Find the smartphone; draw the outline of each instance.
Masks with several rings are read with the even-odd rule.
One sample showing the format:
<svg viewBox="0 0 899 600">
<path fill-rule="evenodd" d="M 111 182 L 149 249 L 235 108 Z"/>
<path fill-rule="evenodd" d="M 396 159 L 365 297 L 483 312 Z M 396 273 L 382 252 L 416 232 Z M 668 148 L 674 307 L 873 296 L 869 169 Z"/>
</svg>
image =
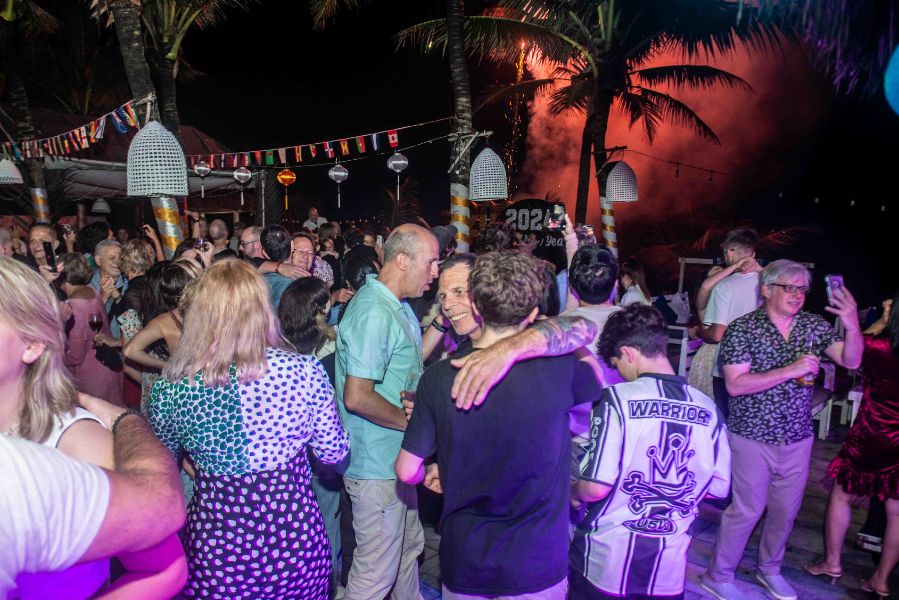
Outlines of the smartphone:
<svg viewBox="0 0 899 600">
<path fill-rule="evenodd" d="M 825 275 L 826 291 L 828 302 L 832 304 L 833 293 L 837 289 L 844 287 L 844 280 L 842 275 L 834 274 Z"/>
<path fill-rule="evenodd" d="M 553 203 L 550 209 L 547 221 L 547 228 L 551 230 L 562 231 L 565 229 L 565 205 L 558 203 Z"/>
<path fill-rule="evenodd" d="M 45 255 L 45 260 L 47 265 L 51 272 L 57 272 L 57 262 L 55 252 L 52 243 L 44 241 L 42 244 Z"/>
<path fill-rule="evenodd" d="M 377 235 L 376 238 L 376 245 L 379 246 L 383 246 L 383 236 L 381 235 Z"/>
<path fill-rule="evenodd" d="M 208 241 L 203 237 L 199 237 L 196 241 L 194 245 L 195 248 L 201 251 L 208 251 Z"/>
</svg>

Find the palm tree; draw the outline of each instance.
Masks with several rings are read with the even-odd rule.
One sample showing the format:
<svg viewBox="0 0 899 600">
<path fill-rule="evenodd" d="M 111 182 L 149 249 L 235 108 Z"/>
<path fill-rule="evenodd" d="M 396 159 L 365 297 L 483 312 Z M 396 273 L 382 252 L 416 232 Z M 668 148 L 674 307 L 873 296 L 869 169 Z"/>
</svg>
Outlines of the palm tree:
<svg viewBox="0 0 899 600">
<path fill-rule="evenodd" d="M 464 0 L 446 0 L 447 16 L 445 20 L 447 54 L 449 62 L 454 105 L 454 117 L 452 137 L 451 162 L 454 166 L 450 173 L 451 218 L 457 228 L 457 247 L 460 252 L 467 252 L 469 243 L 469 233 L 470 209 L 469 203 L 470 155 L 468 148 L 472 133 L 472 105 L 469 74 L 464 45 L 466 18 L 464 11 Z M 321 29 L 333 16 L 339 8 L 358 9 L 365 0 L 311 0 L 310 6 L 315 26 Z M 401 37 L 399 46 L 404 43 Z"/>
<path fill-rule="evenodd" d="M 552 104 L 555 110 L 578 110 L 585 114 L 578 194 L 575 217 L 579 221 L 586 220 L 589 162 L 592 157 L 600 190 L 603 186 L 608 153 L 605 138 L 611 109 L 616 103 L 632 125 L 641 122 L 646 136 L 651 140 L 662 121 L 690 127 L 707 140 L 718 142 L 714 132 L 693 110 L 672 96 L 652 88 L 661 84 L 706 88 L 714 86 L 748 87 L 744 80 L 714 67 L 687 64 L 645 67 L 651 59 L 666 52 L 676 51 L 687 61 L 732 52 L 740 42 L 756 50 L 778 44 L 777 29 L 773 21 L 736 20 L 738 5 L 722 0 L 500 0 L 498 8 L 466 19 L 465 41 L 468 51 L 507 63 L 517 58 L 523 41 L 538 53 L 538 59 L 564 66 L 551 79 L 524 82 L 517 87 L 521 91 L 542 91 L 565 78 L 568 84 L 553 93 Z M 417 45 L 423 49 L 444 48 L 447 42 L 447 23 L 436 19 L 404 30 L 400 35 L 401 42 Z"/>
<path fill-rule="evenodd" d="M 817 65 L 831 80 L 837 89 L 849 93 L 857 91 L 870 95 L 880 88 L 885 67 L 899 40 L 899 4 L 890 0 L 762 0 L 758 2 L 739 1 L 738 19 L 772 21 L 783 30 L 792 31 L 803 43 L 803 47 Z"/>
<path fill-rule="evenodd" d="M 223 19 L 227 8 L 234 7 L 248 10 L 249 2 L 245 0 L 143 0 L 142 20 L 147 33 L 148 44 L 152 48 L 151 61 L 155 70 L 160 91 L 160 109 L 162 123 L 179 138 L 180 122 L 176 99 L 176 82 L 183 38 L 193 26 L 203 29 L 215 25 Z"/>
<path fill-rule="evenodd" d="M 141 25 L 141 12 L 140 3 L 133 0 L 108 0 L 104 2 L 93 0 L 91 3 L 98 17 L 104 12 L 111 14 L 131 93 L 133 98 L 143 98 L 151 94 L 156 94 L 146 56 Z"/>
</svg>

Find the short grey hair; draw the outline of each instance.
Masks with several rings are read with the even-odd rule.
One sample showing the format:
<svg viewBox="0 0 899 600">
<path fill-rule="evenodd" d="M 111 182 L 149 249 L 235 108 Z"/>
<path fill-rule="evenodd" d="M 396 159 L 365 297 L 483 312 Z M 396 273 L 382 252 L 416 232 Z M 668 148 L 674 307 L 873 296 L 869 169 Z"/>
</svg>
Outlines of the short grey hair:
<svg viewBox="0 0 899 600">
<path fill-rule="evenodd" d="M 96 246 L 94 250 L 94 256 L 100 255 L 106 249 L 112 247 L 121 248 L 121 244 L 116 240 L 110 240 L 106 239 L 99 242 Z"/>
<path fill-rule="evenodd" d="M 11 232 L 7 229 L 1 226 L 0 227 L 0 244 L 12 243 L 12 239 Z"/>
<path fill-rule="evenodd" d="M 398 254 L 403 253 L 414 259 L 421 249 L 421 244 L 419 232 L 414 228 L 397 228 L 388 238 L 384 245 L 384 257 L 385 263 L 391 262 L 396 258 Z"/>
<path fill-rule="evenodd" d="M 760 285 L 770 285 L 774 283 L 779 283 L 800 276 L 804 278 L 807 286 L 811 284 L 812 277 L 810 271 L 803 265 L 797 262 L 786 259 L 779 259 L 768 264 L 760 273 Z"/>
<path fill-rule="evenodd" d="M 264 227 L 257 225 L 246 227 L 245 232 L 248 228 L 251 236 L 257 238 L 257 240 L 261 238 L 262 233 L 264 229 Z"/>
</svg>

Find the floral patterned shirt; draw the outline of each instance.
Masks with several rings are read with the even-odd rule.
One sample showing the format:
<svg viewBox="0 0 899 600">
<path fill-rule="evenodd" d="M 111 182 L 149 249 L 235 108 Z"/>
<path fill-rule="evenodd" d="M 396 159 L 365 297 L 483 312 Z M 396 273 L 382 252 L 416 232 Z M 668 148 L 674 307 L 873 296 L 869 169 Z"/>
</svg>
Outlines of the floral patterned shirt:
<svg viewBox="0 0 899 600">
<path fill-rule="evenodd" d="M 750 363 L 750 373 L 763 373 L 791 364 L 802 354 L 808 353 L 807 345 L 811 340 L 812 348 L 811 353 L 821 356 L 830 345 L 842 340 L 823 317 L 803 311 L 795 316 L 789 340 L 785 340 L 774 324 L 769 319 L 764 306 L 729 323 L 722 340 L 719 354 L 721 366 Z M 806 387 L 792 379 L 766 390 L 751 394 L 730 397 L 727 426 L 730 432 L 744 438 L 759 442 L 777 445 L 793 444 L 812 436 L 814 432 L 811 418 L 813 387 Z"/>
</svg>

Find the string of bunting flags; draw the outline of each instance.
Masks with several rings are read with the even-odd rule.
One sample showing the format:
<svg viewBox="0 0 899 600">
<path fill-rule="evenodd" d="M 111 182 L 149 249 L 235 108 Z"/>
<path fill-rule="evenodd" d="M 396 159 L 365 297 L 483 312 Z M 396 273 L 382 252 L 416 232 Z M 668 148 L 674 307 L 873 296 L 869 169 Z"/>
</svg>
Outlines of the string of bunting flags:
<svg viewBox="0 0 899 600">
<path fill-rule="evenodd" d="M 211 169 L 220 169 L 259 166 L 298 165 L 304 162 L 325 159 L 330 161 L 373 152 L 378 152 L 389 147 L 393 149 L 399 148 L 399 131 L 451 120 L 451 116 L 430 121 L 369 133 L 313 143 L 294 144 L 278 148 L 224 153 L 187 155 L 189 168 L 193 169 L 200 163 Z"/>
<path fill-rule="evenodd" d="M 106 114 L 83 125 L 63 133 L 43 138 L 3 142 L 0 146 L 5 154 L 18 161 L 26 159 L 49 157 L 63 157 L 87 148 L 103 139 L 106 133 L 107 120 L 111 122 L 116 132 L 123 135 L 131 128 L 140 129 L 140 121 L 134 108 L 153 99 L 149 96 L 145 98 L 131 100 Z"/>
</svg>

